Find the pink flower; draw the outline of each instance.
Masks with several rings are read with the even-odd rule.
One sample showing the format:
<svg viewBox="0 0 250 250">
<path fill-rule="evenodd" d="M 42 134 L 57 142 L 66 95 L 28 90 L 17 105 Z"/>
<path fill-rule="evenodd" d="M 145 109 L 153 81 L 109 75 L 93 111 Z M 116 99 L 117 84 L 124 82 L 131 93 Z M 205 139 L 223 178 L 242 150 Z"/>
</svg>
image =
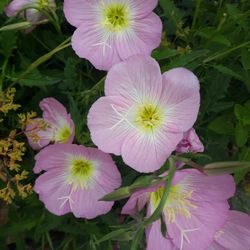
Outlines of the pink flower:
<svg viewBox="0 0 250 250">
<path fill-rule="evenodd" d="M 40 21 L 46 19 L 46 17 L 42 12 L 43 9 L 55 8 L 55 1 L 53 0 L 14 0 L 5 8 L 5 12 L 8 17 L 12 17 L 17 15 L 18 14 L 19 14 L 27 20 L 33 24 L 35 24 Z"/>
<path fill-rule="evenodd" d="M 189 130 L 193 125 L 197 117 L 200 99 L 199 90 L 199 83 L 197 77 L 190 71 L 184 68 L 177 68 L 167 71 L 162 76 L 158 63 L 153 59 L 147 56 L 135 56 L 114 66 L 108 73 L 105 85 L 105 96 L 96 101 L 91 108 L 88 115 L 88 124 L 93 142 L 97 145 L 99 149 L 105 152 L 121 155 L 125 163 L 140 172 L 151 172 L 159 169 L 174 150 L 183 137 L 183 133 Z"/>
<path fill-rule="evenodd" d="M 71 0 L 64 0 L 64 10 L 65 16 L 69 23 L 77 28 L 72 37 L 72 46 L 76 53 L 79 57 L 88 59 L 98 70 L 108 70 L 117 63 L 133 55 L 141 54 L 146 55 L 150 55 L 153 49 L 159 46 L 161 40 L 162 24 L 160 19 L 153 11 L 157 4 L 158 0 Z"/>
<path fill-rule="evenodd" d="M 59 143 L 72 143 L 73 139 L 74 139 L 75 127 L 70 115 L 67 112 L 64 106 L 55 99 L 53 98 L 46 98 L 41 101 L 39 105 L 43 112 L 43 119 L 39 118 L 33 119 L 31 123 L 26 127 L 26 131 L 25 133 L 28 139 L 30 145 L 33 149 L 38 150 L 49 144 L 50 142 Z"/>
<path fill-rule="evenodd" d="M 36 163 L 34 168 L 34 172 L 37 173 L 43 170 L 46 172 L 39 176 L 35 183 L 34 190 L 39 194 L 39 198 L 50 212 L 58 215 L 62 215 L 71 212 L 77 217 L 87 218 L 90 219 L 102 214 L 109 212 L 113 206 L 113 202 L 109 202 L 97 201 L 102 197 L 121 185 L 121 177 L 119 172 L 110 155 L 104 153 L 94 148 L 88 148 L 81 145 L 67 144 L 55 144 L 42 149 L 35 157 Z"/>
<path fill-rule="evenodd" d="M 202 152 L 204 151 L 204 147 L 198 136 L 193 128 L 184 133 L 184 135 L 182 141 L 178 144 L 176 149 L 176 153 L 181 154 L 179 153 L 194 152 Z"/>
<path fill-rule="evenodd" d="M 227 199 L 233 196 L 235 189 L 235 185 L 232 176 L 228 175 L 220 176 L 206 176 L 196 170 L 190 169 L 176 172 L 172 184 L 169 195 L 165 204 L 162 215 L 167 228 L 167 233 L 166 238 L 162 237 L 160 219 L 156 221 L 148 227 L 146 231 L 147 243 L 147 250 L 164 250 L 169 249 L 173 250 L 177 249 L 184 250 L 206 250 L 212 242 L 215 234 L 224 224 L 227 218 L 229 207 Z M 142 209 L 147 203 L 147 216 L 151 215 L 159 204 L 164 188 L 164 182 L 156 186 L 135 192 L 122 209 L 122 214 L 133 214 Z"/>
<path fill-rule="evenodd" d="M 209 250 L 249 250 L 250 248 L 250 216 L 241 212 L 235 211 L 229 211 L 227 221 L 223 227 L 215 234 L 214 241 L 208 249 Z"/>
</svg>

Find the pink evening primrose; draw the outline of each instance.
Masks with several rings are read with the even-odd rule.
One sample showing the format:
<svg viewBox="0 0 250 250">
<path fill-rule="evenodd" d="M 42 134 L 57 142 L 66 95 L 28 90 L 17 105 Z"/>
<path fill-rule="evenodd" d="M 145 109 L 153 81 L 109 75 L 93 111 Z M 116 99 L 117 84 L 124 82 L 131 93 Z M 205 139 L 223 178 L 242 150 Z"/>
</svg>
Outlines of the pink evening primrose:
<svg viewBox="0 0 250 250">
<path fill-rule="evenodd" d="M 250 216 L 241 212 L 235 211 L 229 211 L 228 217 L 226 222 L 224 226 L 219 230 L 215 233 L 214 241 L 207 250 L 249 250 L 250 248 Z"/>
<path fill-rule="evenodd" d="M 218 176 L 206 176 L 194 169 L 176 171 L 168 197 L 164 207 L 162 216 L 167 228 L 167 234 L 165 238 L 161 234 L 161 223 L 160 219 L 152 223 L 146 230 L 147 246 L 147 250 L 206 250 L 212 242 L 215 234 L 224 224 L 227 218 L 229 207 L 227 199 L 233 196 L 235 189 L 235 185 L 232 176 L 228 175 Z M 148 188 L 137 191 L 133 194 L 125 205 L 122 210 L 122 214 L 127 214 L 132 215 L 143 208 L 147 203 L 147 216 L 150 216 L 158 206 L 164 190 L 164 183 Z"/>
<path fill-rule="evenodd" d="M 64 0 L 64 10 L 65 16 L 69 23 L 77 28 L 72 37 L 72 46 L 76 53 L 79 57 L 88 59 L 98 70 L 108 70 L 117 63 L 133 55 L 141 54 L 146 55 L 150 55 L 153 49 L 159 46 L 161 41 L 162 25 L 160 18 L 156 14 L 152 12 L 157 4 L 158 0 Z"/>
<path fill-rule="evenodd" d="M 46 172 L 39 176 L 36 181 L 34 188 L 35 192 L 39 194 L 39 198 L 50 212 L 57 215 L 62 215 L 71 212 L 77 217 L 92 219 L 99 215 L 104 214 L 110 211 L 114 203 L 115 202 L 109 202 L 97 201 L 102 197 L 108 193 L 113 191 L 121 185 L 121 177 L 119 172 L 110 155 L 104 153 L 94 148 L 88 148 L 81 145 L 67 144 L 54 144 L 42 149 L 35 157 L 36 163 L 34 168 L 34 172 L 37 173 L 43 170 Z"/>
<path fill-rule="evenodd" d="M 93 142 L 97 145 L 100 150 L 117 155 L 121 155 L 125 163 L 139 172 L 151 172 L 159 169 L 164 163 L 171 153 L 175 150 L 177 145 L 183 139 L 183 134 L 191 128 L 196 120 L 200 104 L 199 83 L 197 77 L 190 71 L 184 68 L 176 68 L 168 71 L 161 75 L 159 64 L 153 59 L 147 56 L 134 56 L 116 65 L 108 72 L 105 84 L 105 96 L 96 101 L 91 108 L 88 115 L 88 124 Z"/>
<path fill-rule="evenodd" d="M 54 98 L 46 98 L 41 101 L 39 105 L 43 112 L 43 118 L 39 118 L 33 119 L 31 123 L 27 125 L 25 133 L 28 139 L 30 146 L 35 150 L 39 150 L 47 145 L 51 142 L 56 143 L 72 143 L 74 137 L 75 131 L 75 127 L 70 115 L 67 112 L 64 106 Z"/>
<path fill-rule="evenodd" d="M 14 0 L 5 8 L 5 12 L 8 17 L 12 17 L 17 15 L 18 14 L 19 14 L 27 20 L 33 24 L 35 24 L 40 21 L 46 19 L 46 16 L 40 11 L 38 10 L 43 10 L 48 9 L 55 8 L 55 1 L 53 0 Z"/>
<path fill-rule="evenodd" d="M 204 151 L 204 147 L 198 136 L 193 128 L 184 133 L 184 135 L 182 141 L 177 145 L 176 152 L 177 154 L 189 152 L 202 152 Z"/>
</svg>

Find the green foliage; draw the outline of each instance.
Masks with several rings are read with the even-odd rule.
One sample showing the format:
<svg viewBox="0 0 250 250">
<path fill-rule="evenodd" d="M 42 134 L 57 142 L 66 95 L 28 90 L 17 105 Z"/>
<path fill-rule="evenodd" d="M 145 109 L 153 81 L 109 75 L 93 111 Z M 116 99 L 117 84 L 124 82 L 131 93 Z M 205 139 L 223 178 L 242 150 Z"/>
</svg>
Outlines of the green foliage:
<svg viewBox="0 0 250 250">
<path fill-rule="evenodd" d="M 201 106 L 199 116 L 195 128 L 205 146 L 205 154 L 210 157 L 197 157 L 196 161 L 201 165 L 213 162 L 227 161 L 250 161 L 250 6 L 249 1 L 222 1 L 160 0 L 156 11 L 163 21 L 164 31 L 162 42 L 160 47 L 153 51 L 153 57 L 159 61 L 162 73 L 174 67 L 186 67 L 192 70 L 198 76 L 201 86 Z M 63 103 L 70 112 L 76 126 L 75 142 L 89 146 L 93 146 L 87 127 L 87 113 L 92 103 L 103 94 L 103 86 L 106 73 L 95 70 L 90 63 L 77 57 L 69 44 L 73 30 L 66 22 L 62 12 L 62 1 L 58 1 L 58 7 L 57 12 L 62 32 L 51 23 L 37 27 L 30 33 L 21 32 L 17 24 L 20 20 L 9 20 L 2 12 L 9 0 L 0 0 L 0 28 L 7 25 L 16 25 L 11 27 L 12 31 L 0 31 L 0 91 L 4 90 L 11 86 L 17 88 L 16 101 L 22 105 L 19 112 L 25 112 L 33 110 L 39 112 L 38 103 L 43 97 L 53 96 Z M 144 243 L 141 239 L 143 232 L 134 230 L 135 226 L 128 218 L 120 217 L 120 209 L 124 203 L 120 198 L 128 197 L 131 192 L 142 186 L 146 186 L 152 183 L 152 176 L 142 176 L 126 166 L 119 157 L 113 157 L 123 177 L 123 188 L 110 195 L 109 200 L 118 200 L 110 213 L 90 221 L 74 218 L 71 214 L 60 217 L 55 216 L 46 211 L 35 193 L 24 200 L 17 200 L 8 208 L 8 222 L 4 224 L 0 222 L 0 249 L 5 249 L 8 242 L 18 249 L 111 250 L 118 240 L 121 250 L 130 250 L 132 238 L 135 249 L 143 249 Z M 244 211 L 250 211 L 249 197 L 243 187 L 249 183 L 248 169 L 241 166 L 241 170 L 234 174 L 235 182 L 239 184 L 236 196 L 231 201 L 233 208 Z M 6 136 L 11 128 L 18 128 L 17 121 L 11 113 L 0 126 L 0 135 Z M 30 149 L 26 151 L 24 168 L 32 172 L 34 152 Z M 145 210 L 136 216 L 136 223 L 140 222 Z M 29 181 L 34 182 L 36 176 L 31 176 Z M 231 173 L 232 168 L 226 170 Z M 161 231 L 167 230 L 163 226 Z"/>
</svg>

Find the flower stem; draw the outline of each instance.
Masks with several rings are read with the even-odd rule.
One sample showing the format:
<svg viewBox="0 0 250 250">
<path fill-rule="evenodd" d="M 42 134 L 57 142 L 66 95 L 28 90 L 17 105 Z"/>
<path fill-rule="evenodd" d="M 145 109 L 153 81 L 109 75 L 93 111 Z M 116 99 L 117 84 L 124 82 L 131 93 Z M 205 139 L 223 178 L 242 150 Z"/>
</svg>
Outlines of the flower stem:
<svg viewBox="0 0 250 250">
<path fill-rule="evenodd" d="M 198 17 L 200 11 L 200 7 L 201 3 L 202 0 L 196 0 L 196 6 L 193 20 L 191 28 L 193 30 L 195 27 Z"/>
<path fill-rule="evenodd" d="M 174 157 L 170 157 L 169 159 L 170 165 L 169 171 L 166 180 L 165 188 L 163 194 L 163 195 L 159 204 L 152 215 L 147 219 L 144 222 L 144 226 L 146 226 L 152 223 L 158 219 L 159 219 L 160 216 L 164 207 L 170 191 L 172 181 L 174 177 L 176 170 L 175 162 L 176 162 Z"/>
<path fill-rule="evenodd" d="M 204 64 L 217 59 L 226 55 L 227 54 L 228 54 L 236 50 L 246 46 L 250 44 L 250 41 L 243 43 L 239 45 L 227 50 L 209 57 L 203 61 Z"/>
<path fill-rule="evenodd" d="M 39 58 L 28 67 L 20 76 L 16 79 L 15 80 L 10 86 L 11 87 L 17 83 L 22 79 L 28 74 L 30 73 L 40 65 L 49 60 L 53 55 L 62 50 L 70 46 L 71 44 L 71 42 L 69 42 L 71 38 L 72 37 L 69 37 L 55 48 L 51 51 L 47 53 Z"/>
</svg>

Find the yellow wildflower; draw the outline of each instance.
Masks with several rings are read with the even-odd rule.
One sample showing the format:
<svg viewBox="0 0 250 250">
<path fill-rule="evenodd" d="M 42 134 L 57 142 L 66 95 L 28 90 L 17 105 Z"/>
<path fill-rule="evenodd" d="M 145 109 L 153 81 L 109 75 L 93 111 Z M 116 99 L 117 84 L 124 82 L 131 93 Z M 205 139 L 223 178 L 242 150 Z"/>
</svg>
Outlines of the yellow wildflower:
<svg viewBox="0 0 250 250">
<path fill-rule="evenodd" d="M 5 115 L 11 110 L 16 110 L 21 106 L 18 104 L 14 104 L 14 97 L 16 90 L 15 88 L 10 88 L 8 89 L 7 89 L 6 93 L 2 95 L 0 95 L 0 114 L 1 112 L 4 113 Z"/>
</svg>

